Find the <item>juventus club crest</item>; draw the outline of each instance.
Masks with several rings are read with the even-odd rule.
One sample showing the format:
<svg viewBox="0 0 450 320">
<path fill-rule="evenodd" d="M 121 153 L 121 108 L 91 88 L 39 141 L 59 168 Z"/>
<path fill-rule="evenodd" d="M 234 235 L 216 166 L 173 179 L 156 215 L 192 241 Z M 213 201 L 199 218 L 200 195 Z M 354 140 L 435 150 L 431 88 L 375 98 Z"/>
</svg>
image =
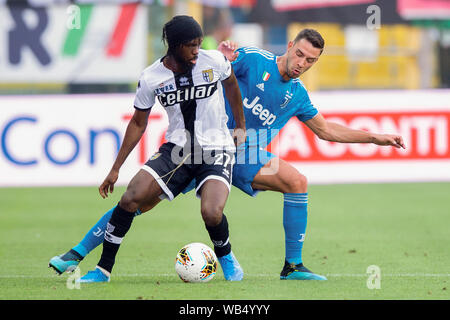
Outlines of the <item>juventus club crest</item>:
<svg viewBox="0 0 450 320">
<path fill-rule="evenodd" d="M 293 94 L 288 91 L 286 91 L 286 94 L 284 98 L 284 102 L 279 106 L 282 108 L 286 107 L 287 105 L 291 100 L 293 96 Z"/>
<path fill-rule="evenodd" d="M 214 78 L 213 69 L 207 69 L 209 70 L 204 70 L 202 71 L 203 79 L 207 82 L 212 82 Z"/>
</svg>

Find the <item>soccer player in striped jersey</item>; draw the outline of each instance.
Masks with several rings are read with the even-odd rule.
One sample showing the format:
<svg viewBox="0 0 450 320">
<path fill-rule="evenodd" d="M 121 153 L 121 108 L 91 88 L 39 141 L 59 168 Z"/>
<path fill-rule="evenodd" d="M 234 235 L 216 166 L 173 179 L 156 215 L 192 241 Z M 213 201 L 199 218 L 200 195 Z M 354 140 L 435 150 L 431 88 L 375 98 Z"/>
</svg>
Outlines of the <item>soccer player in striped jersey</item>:
<svg viewBox="0 0 450 320">
<path fill-rule="evenodd" d="M 232 184 L 253 197 L 260 191 L 275 191 L 283 194 L 283 223 L 285 234 L 285 260 L 279 279 L 292 280 L 326 280 L 326 277 L 313 273 L 303 265 L 302 250 L 306 232 L 308 199 L 307 178 L 287 162 L 279 158 L 265 149 L 290 118 L 296 117 L 303 122 L 321 139 L 345 143 L 369 143 L 405 148 L 401 135 L 377 134 L 359 130 L 355 130 L 327 121 L 311 103 L 306 89 L 298 78 L 318 61 L 324 47 L 324 40 L 316 30 L 306 29 L 298 33 L 295 39 L 288 43 L 286 52 L 281 56 L 277 56 L 267 51 L 253 47 L 246 47 L 236 50 L 235 44 L 227 41 L 220 44 L 218 49 L 230 59 L 240 87 L 244 105 L 247 133 L 247 142 L 239 147 L 234 168 Z M 73 250 L 80 252 L 88 252 L 96 247 L 96 240 L 93 234 L 94 228 L 102 229 L 103 224 L 101 219 L 97 224 Z M 227 101 L 228 128 L 233 128 L 235 121 Z M 148 210 L 150 206 L 140 208 L 139 214 Z"/>
<path fill-rule="evenodd" d="M 140 78 L 134 103 L 135 112 L 127 127 L 124 139 L 112 168 L 99 189 L 100 195 L 104 198 L 112 191 L 118 178 L 120 168 L 141 138 L 146 128 L 149 114 L 157 99 L 167 112 L 169 120 L 169 127 L 166 134 L 167 142 L 162 145 L 157 153 L 149 159 L 128 184 L 127 189 L 114 209 L 104 231 L 104 237 L 102 255 L 95 269 L 79 279 L 78 282 L 108 282 L 115 262 L 115 258 L 121 243 L 130 228 L 137 210 L 149 203 L 156 203 L 165 198 L 171 200 L 186 188 L 194 178 L 196 182 L 196 194 L 201 200 L 201 215 L 214 246 L 215 252 L 228 280 L 242 280 L 243 272 L 231 249 L 227 219 L 223 211 L 230 189 L 236 146 L 245 142 L 245 119 L 243 114 L 241 94 L 230 63 L 224 55 L 216 50 L 200 50 L 203 34 L 201 27 L 191 16 L 176 16 L 166 23 L 163 30 L 163 38 L 168 44 L 167 54 L 144 70 Z M 233 114 L 237 119 L 236 129 L 231 134 L 226 124 L 227 119 L 223 94 L 232 105 Z M 58 261 L 52 261 L 54 269 L 58 270 Z"/>
</svg>

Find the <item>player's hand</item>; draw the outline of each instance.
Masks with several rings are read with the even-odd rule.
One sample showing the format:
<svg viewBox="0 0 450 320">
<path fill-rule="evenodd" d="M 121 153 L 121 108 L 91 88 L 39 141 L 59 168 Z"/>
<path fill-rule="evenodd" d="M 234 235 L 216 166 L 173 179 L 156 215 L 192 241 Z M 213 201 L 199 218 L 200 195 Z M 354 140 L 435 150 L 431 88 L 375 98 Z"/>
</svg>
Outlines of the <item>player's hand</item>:
<svg viewBox="0 0 450 320">
<path fill-rule="evenodd" d="M 404 142 L 402 137 L 398 135 L 382 134 L 376 134 L 375 136 L 374 134 L 374 139 L 373 143 L 378 145 L 387 146 L 393 146 L 397 148 L 401 148 L 406 149 Z"/>
<path fill-rule="evenodd" d="M 111 169 L 111 170 L 108 175 L 100 186 L 99 188 L 99 192 L 102 198 L 104 199 L 108 197 L 108 193 L 113 193 L 114 188 L 114 184 L 115 184 L 118 178 L 119 172 L 118 170 Z"/>
<path fill-rule="evenodd" d="M 246 137 L 246 132 L 245 128 L 235 128 L 233 131 L 232 135 L 235 146 L 237 147 L 242 144 L 245 143 Z"/>
<path fill-rule="evenodd" d="M 227 59 L 232 62 L 238 57 L 239 53 L 234 51 L 238 48 L 238 47 L 236 43 L 232 41 L 228 40 L 224 41 L 223 41 L 218 45 L 217 50 L 221 52 L 222 52 Z"/>
</svg>

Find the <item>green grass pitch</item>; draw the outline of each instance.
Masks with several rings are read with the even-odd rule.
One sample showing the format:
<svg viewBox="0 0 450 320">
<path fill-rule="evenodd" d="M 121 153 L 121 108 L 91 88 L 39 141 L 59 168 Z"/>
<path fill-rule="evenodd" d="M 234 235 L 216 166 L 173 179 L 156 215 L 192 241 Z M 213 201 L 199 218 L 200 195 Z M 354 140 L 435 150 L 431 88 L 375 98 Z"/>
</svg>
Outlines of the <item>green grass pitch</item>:
<svg viewBox="0 0 450 320">
<path fill-rule="evenodd" d="M 303 252 L 303 260 L 308 268 L 328 277 L 328 281 L 279 281 L 284 255 L 284 235 L 282 225 L 282 194 L 265 191 L 253 199 L 233 188 L 225 210 L 229 221 L 232 247 L 246 273 L 242 282 L 226 282 L 220 269 L 213 280 L 205 284 L 188 284 L 181 281 L 173 270 L 177 250 L 189 242 L 210 242 L 199 213 L 200 202 L 192 193 L 180 196 L 171 203 L 164 201 L 151 212 L 136 218 L 119 251 L 111 282 L 106 284 L 85 284 L 74 288 L 69 273 L 58 277 L 47 265 L 52 256 L 65 252 L 78 242 L 103 213 L 117 203 L 125 187 L 118 187 L 108 200 L 101 199 L 95 187 L 75 188 L 0 188 L 0 299 L 147 299 L 151 300 L 218 299 L 232 300 L 251 299 L 291 300 L 316 299 L 338 300 L 387 299 L 430 299 L 437 300 L 450 298 L 450 258 L 448 246 L 450 242 L 450 183 L 315 185 L 309 187 L 309 206 L 308 227 Z M 95 266 L 102 251 L 99 246 L 80 265 L 82 275 Z M 373 264 L 380 268 L 379 288 L 371 288 L 367 268 Z"/>
</svg>

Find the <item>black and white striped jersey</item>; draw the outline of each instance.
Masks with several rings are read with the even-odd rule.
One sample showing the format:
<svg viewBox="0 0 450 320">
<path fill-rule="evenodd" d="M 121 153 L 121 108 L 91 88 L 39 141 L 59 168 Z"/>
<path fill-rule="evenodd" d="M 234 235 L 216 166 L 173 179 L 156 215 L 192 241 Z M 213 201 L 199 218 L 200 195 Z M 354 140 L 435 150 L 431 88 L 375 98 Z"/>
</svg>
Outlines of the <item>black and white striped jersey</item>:
<svg viewBox="0 0 450 320">
<path fill-rule="evenodd" d="M 164 66 L 161 58 L 144 70 L 140 78 L 134 103 L 135 108 L 145 110 L 150 109 L 158 101 L 164 108 L 168 114 L 169 124 L 166 134 L 166 140 L 182 147 L 187 143 L 195 141 L 204 149 L 233 149 L 234 144 L 227 125 L 228 117 L 226 113 L 221 81 L 227 79 L 231 73 L 231 64 L 218 50 L 204 50 L 200 49 L 197 62 L 192 69 L 182 74 L 175 73 Z"/>
</svg>

